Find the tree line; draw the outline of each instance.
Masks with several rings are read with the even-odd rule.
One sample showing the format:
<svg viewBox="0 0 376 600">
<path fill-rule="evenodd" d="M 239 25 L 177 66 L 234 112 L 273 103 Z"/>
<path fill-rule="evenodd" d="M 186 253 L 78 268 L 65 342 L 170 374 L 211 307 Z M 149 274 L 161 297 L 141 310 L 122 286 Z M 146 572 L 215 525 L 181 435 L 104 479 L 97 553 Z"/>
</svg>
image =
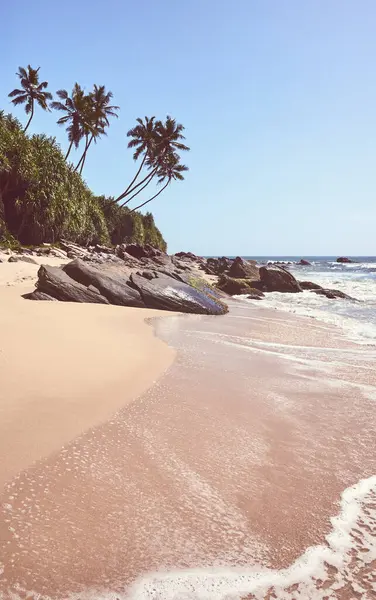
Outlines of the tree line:
<svg viewBox="0 0 376 600">
<path fill-rule="evenodd" d="M 38 107 L 46 111 L 56 110 L 63 114 L 57 121 L 58 125 L 66 126 L 68 145 L 65 160 L 69 158 L 73 146 L 77 149 L 83 141 L 83 152 L 77 164 L 70 167 L 76 172 L 82 173 L 90 147 L 106 134 L 110 124 L 110 119 L 118 117 L 119 106 L 112 105 L 113 94 L 103 85 L 94 85 L 92 90 L 88 93 L 76 82 L 70 95 L 64 88 L 56 91 L 57 101 L 48 90 L 48 81 L 40 81 L 39 68 L 35 69 L 28 64 L 27 68 L 19 67 L 17 74 L 20 81 L 20 88 L 16 88 L 8 94 L 14 106 L 23 105 L 28 119 L 23 131 L 27 131 Z M 136 211 L 155 199 L 174 181 L 184 180 L 184 174 L 189 168 L 181 162 L 180 152 L 189 151 L 189 147 L 184 143 L 184 126 L 168 115 L 164 121 L 153 116 L 137 119 L 136 125 L 127 132 L 128 147 L 134 150 L 133 158 L 139 165 L 133 178 L 118 197 L 110 199 L 110 203 L 129 208 L 129 203 L 146 189 L 153 181 L 161 188 L 153 195 L 132 208 L 130 212 Z"/>
</svg>

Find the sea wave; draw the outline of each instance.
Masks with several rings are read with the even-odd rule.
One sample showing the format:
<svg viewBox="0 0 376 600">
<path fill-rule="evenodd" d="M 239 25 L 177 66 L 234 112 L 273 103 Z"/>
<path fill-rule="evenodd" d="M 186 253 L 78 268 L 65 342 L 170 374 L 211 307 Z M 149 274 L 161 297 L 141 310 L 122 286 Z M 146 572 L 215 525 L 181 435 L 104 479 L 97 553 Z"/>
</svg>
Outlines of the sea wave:
<svg viewBox="0 0 376 600">
<path fill-rule="evenodd" d="M 340 597 L 341 590 L 352 590 L 360 600 L 368 600 L 376 594 L 376 585 L 372 564 L 376 559 L 376 475 L 367 479 L 362 480 L 342 493 L 340 513 L 335 517 L 331 518 L 332 530 L 326 537 L 323 544 L 308 548 L 289 568 L 280 570 L 264 569 L 211 568 L 151 574 L 137 581 L 125 597 L 131 600 L 225 600 L 239 600 L 249 595 L 258 600 L 271 597 L 281 600 L 328 600 Z"/>
</svg>

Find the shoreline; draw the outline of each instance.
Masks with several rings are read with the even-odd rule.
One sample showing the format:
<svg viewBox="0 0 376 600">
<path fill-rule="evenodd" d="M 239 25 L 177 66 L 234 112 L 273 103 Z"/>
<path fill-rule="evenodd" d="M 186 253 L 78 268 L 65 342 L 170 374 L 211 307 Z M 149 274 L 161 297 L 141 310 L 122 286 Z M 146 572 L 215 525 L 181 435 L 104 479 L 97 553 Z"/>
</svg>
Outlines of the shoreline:
<svg viewBox="0 0 376 600">
<path fill-rule="evenodd" d="M 137 598 L 174 598 L 173 594 L 196 589 L 192 598 L 206 598 L 207 589 L 227 592 L 238 584 L 233 569 L 275 574 L 269 585 L 305 586 L 307 576 L 311 587 L 323 571 L 321 558 L 315 564 L 320 572 L 293 568 L 293 578 L 284 579 L 285 569 L 305 564 L 301 554 L 316 545 L 318 556 L 338 565 L 340 560 L 347 566 L 347 546 L 327 556 L 324 540 L 332 529 L 331 518 L 340 513 L 339 502 L 344 490 L 375 473 L 375 461 L 368 451 L 374 434 L 375 418 L 371 393 L 376 383 L 372 374 L 373 354 L 345 339 L 341 331 L 311 320 L 234 302 L 233 311 L 221 318 L 179 315 L 153 320 L 157 336 L 177 349 L 176 358 L 170 369 L 135 402 L 123 407 L 109 420 L 94 428 L 17 477 L 2 497 L 4 522 L 12 523 L 14 536 L 6 534 L 8 545 L 0 562 L 10 567 L 5 570 L 9 584 L 16 580 L 26 593 L 32 589 L 43 598 Z M 345 585 L 346 572 L 329 570 L 327 574 L 330 585 Z M 242 599 L 254 589 L 254 577 L 240 578 L 249 588 L 240 588 Z M 26 541 L 35 555 L 25 558 L 22 547 Z M 354 570 L 354 581 L 359 585 L 359 573 Z M 41 557 L 48 557 L 47 570 Z M 364 553 L 355 554 L 361 563 Z M 349 600 L 346 592 L 338 598 Z M 349 503 L 349 515 L 355 515 Z M 356 494 L 351 500 L 357 506 Z"/>
<path fill-rule="evenodd" d="M 79 598 L 164 599 L 195 589 L 193 597 L 218 600 L 232 592 L 237 599 L 252 593 L 272 594 L 274 584 L 290 600 L 308 584 L 313 595 L 316 579 L 326 574 L 329 586 L 347 586 L 346 573 L 337 566 L 355 553 L 362 570 L 351 571 L 355 585 L 361 585 L 364 552 L 352 545 L 362 524 L 349 521 L 363 500 L 351 486 L 368 477 L 373 485 L 376 465 L 368 450 L 374 438 L 376 419 L 373 408 L 376 386 L 372 368 L 376 350 L 351 342 L 342 330 L 321 321 L 233 300 L 228 316 L 214 317 L 110 306 L 53 302 L 27 302 L 20 297 L 22 286 L 0 287 L 0 326 L 7 340 L 9 370 L 3 369 L 7 386 L 0 409 L 9 415 L 8 425 L 0 419 L 0 449 L 12 468 L 1 498 L 0 533 L 4 548 L 0 552 L 0 597 L 8 600 L 16 590 L 30 598 Z M 338 506 L 350 496 L 347 546 L 335 547 L 331 555 L 326 549 L 326 536 L 335 530 L 335 516 L 348 514 Z M 315 549 L 314 570 L 305 570 L 305 552 Z M 4 353 L 0 353 L 0 366 L 4 366 Z M 341 600 L 352 598 L 344 590 Z M 364 527 L 376 526 L 376 518 Z M 127 374 L 122 370 L 127 356 Z M 26 348 L 19 348 L 20 336 Z"/>
<path fill-rule="evenodd" d="M 5 274 L 1 264 L 2 278 L 0 288 L 0 375 L 2 383 L 0 393 L 0 456 L 7 456 L 0 469 L 0 486 L 36 461 L 54 452 L 83 432 L 108 420 L 118 410 L 147 390 L 172 363 L 175 355 L 174 351 L 156 337 L 153 328 L 146 322 L 151 318 L 167 315 L 161 311 L 155 310 L 89 304 L 48 302 L 32 302 L 22 299 L 21 294 L 31 291 L 24 281 L 32 280 L 39 265 L 23 263 L 9 263 Z"/>
</svg>

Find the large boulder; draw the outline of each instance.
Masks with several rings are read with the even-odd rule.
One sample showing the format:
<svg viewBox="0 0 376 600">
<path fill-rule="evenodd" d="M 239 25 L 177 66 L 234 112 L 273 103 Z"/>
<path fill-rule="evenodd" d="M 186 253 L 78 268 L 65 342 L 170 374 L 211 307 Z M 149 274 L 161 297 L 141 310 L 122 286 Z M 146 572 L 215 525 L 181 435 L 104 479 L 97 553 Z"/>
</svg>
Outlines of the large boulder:
<svg viewBox="0 0 376 600">
<path fill-rule="evenodd" d="M 234 278 L 246 279 L 245 278 L 256 280 L 259 279 L 259 270 L 257 266 L 255 261 L 248 261 L 244 260 L 240 257 L 236 257 L 232 263 L 228 271 L 228 276 Z"/>
<path fill-rule="evenodd" d="M 139 292 L 146 307 L 151 308 L 189 313 L 216 315 L 224 314 L 228 311 L 228 307 L 222 302 L 216 298 L 185 283 L 176 280 L 164 275 L 160 275 L 151 281 L 132 273 L 130 280 L 133 287 Z"/>
<path fill-rule="evenodd" d="M 107 266 L 95 267 L 86 263 L 79 259 L 77 259 L 63 266 L 63 269 L 69 276 L 73 280 L 87 287 L 92 286 L 99 290 L 100 294 L 106 298 L 109 303 L 116 305 L 138 307 L 145 307 L 141 299 L 139 293 L 129 286 L 129 274 L 120 268 Z"/>
<path fill-rule="evenodd" d="M 144 246 L 137 244 L 128 244 L 125 248 L 125 252 L 126 252 L 135 258 L 139 259 L 144 258 L 154 258 L 158 256 L 162 256 L 165 254 L 160 250 L 155 248 L 148 244 Z"/>
<path fill-rule="evenodd" d="M 38 280 L 36 286 L 39 292 L 42 292 L 48 296 L 55 298 L 62 301 L 81 302 L 94 303 L 109 304 L 109 301 L 96 290 L 93 288 L 90 289 L 84 285 L 74 280 L 62 269 L 58 267 L 54 267 L 47 265 L 42 265 L 38 272 Z"/>
<path fill-rule="evenodd" d="M 218 258 L 208 258 L 206 262 L 205 269 L 208 274 L 220 275 L 225 272 L 229 270 L 233 261 L 233 260 L 226 257 L 220 257 Z"/>
<path fill-rule="evenodd" d="M 232 296 L 237 295 L 251 294 L 254 287 L 254 281 L 250 279 L 240 279 L 228 277 L 227 275 L 222 275 L 219 279 L 217 285 L 218 289 Z"/>
<path fill-rule="evenodd" d="M 311 263 L 305 259 L 301 259 L 297 264 L 301 266 L 311 266 Z"/>
<path fill-rule="evenodd" d="M 336 262 L 339 263 L 352 263 L 355 262 L 350 259 L 346 257 L 340 257 L 338 258 L 337 258 Z"/>
<path fill-rule="evenodd" d="M 303 291 L 298 282 L 292 274 L 282 267 L 274 264 L 266 267 L 261 267 L 259 270 L 260 279 L 265 288 L 266 291 L 271 292 L 280 292 L 295 293 Z"/>
<path fill-rule="evenodd" d="M 190 252 L 183 252 L 183 251 L 175 254 L 176 257 L 181 259 L 194 261 L 198 261 L 200 259 L 196 255 Z"/>
</svg>

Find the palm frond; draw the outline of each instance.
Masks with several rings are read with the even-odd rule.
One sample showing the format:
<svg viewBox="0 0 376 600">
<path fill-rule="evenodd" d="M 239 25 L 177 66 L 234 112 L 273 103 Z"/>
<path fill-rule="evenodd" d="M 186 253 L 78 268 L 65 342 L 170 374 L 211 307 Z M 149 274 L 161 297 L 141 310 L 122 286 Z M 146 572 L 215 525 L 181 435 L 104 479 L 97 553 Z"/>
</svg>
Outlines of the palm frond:
<svg viewBox="0 0 376 600">
<path fill-rule="evenodd" d="M 67 90 L 63 89 L 61 89 L 56 92 L 56 93 L 59 98 L 63 100 L 66 100 L 68 98 L 68 94 Z"/>
<path fill-rule="evenodd" d="M 12 103 L 16 106 L 22 104 L 28 100 L 28 96 L 29 95 L 25 94 L 21 96 L 19 96 L 17 97 L 12 100 Z"/>
<path fill-rule="evenodd" d="M 57 101 L 53 101 L 51 104 L 51 108 L 55 110 L 66 111 L 67 111 L 67 108 L 62 103 Z"/>
<path fill-rule="evenodd" d="M 8 97 L 13 97 L 18 95 L 25 94 L 25 90 L 17 89 L 17 88 L 8 94 Z"/>
</svg>

